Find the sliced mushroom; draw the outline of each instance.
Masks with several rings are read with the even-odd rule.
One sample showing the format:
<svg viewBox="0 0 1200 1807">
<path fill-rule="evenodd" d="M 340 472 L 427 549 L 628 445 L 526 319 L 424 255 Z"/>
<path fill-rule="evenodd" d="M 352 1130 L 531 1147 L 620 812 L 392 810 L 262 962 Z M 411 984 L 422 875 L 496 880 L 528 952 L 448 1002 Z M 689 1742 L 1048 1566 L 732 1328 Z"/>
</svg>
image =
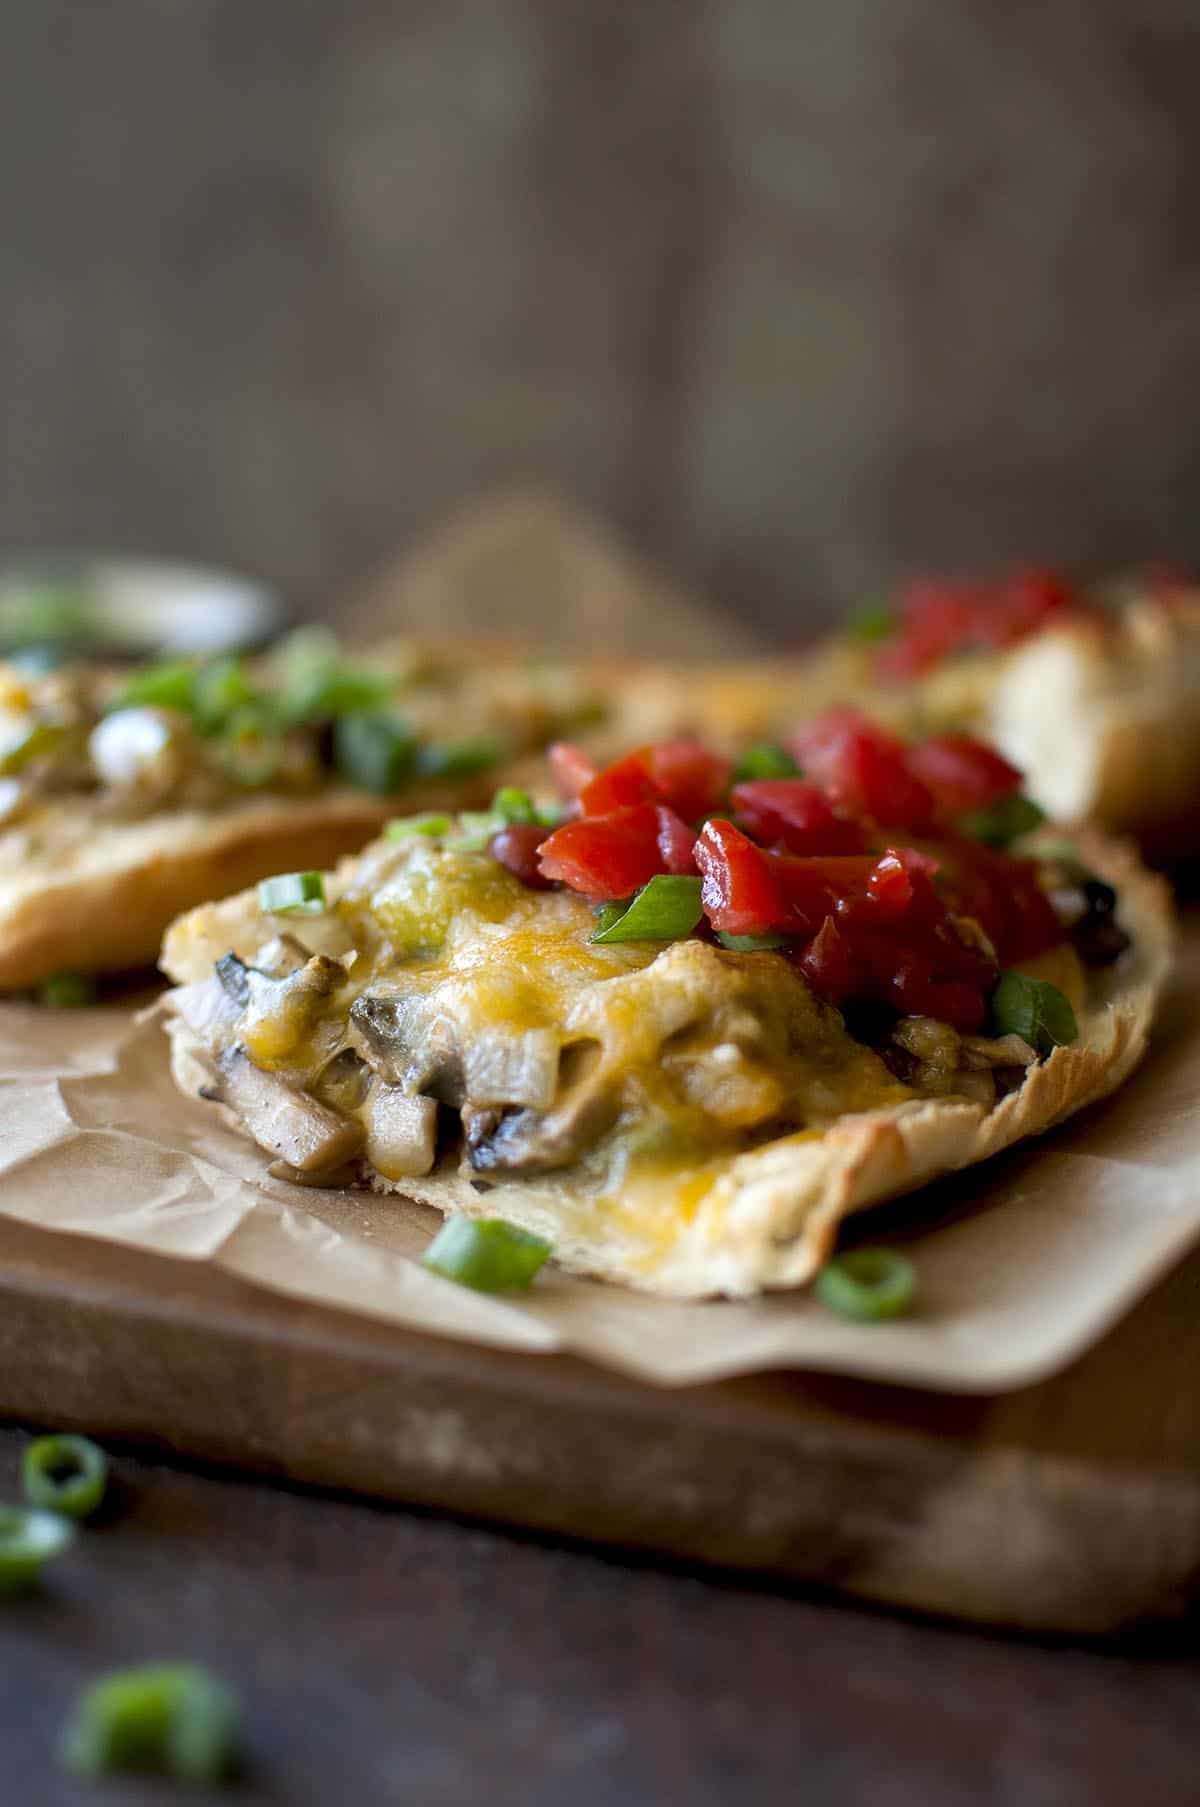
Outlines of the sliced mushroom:
<svg viewBox="0 0 1200 1807">
<path fill-rule="evenodd" d="M 220 1054 L 217 1063 L 222 1082 L 223 1100 L 235 1112 L 254 1141 L 304 1175 L 327 1174 L 341 1167 L 359 1154 L 365 1137 L 362 1125 L 341 1115 L 273 1073 L 265 1072 L 255 1066 L 244 1049 L 238 1046 Z"/>
<path fill-rule="evenodd" d="M 420 993 L 395 995 L 365 994 L 355 1000 L 350 1011 L 350 1034 L 367 1062 L 389 1083 L 399 1085 L 411 1093 L 427 1093 L 456 1108 L 462 1104 L 465 1094 L 463 1059 L 456 1027 L 445 1014 L 432 1007 Z"/>
<path fill-rule="evenodd" d="M 438 1104 L 432 1097 L 410 1095 L 376 1077 L 372 1080 L 362 1111 L 366 1129 L 365 1157 L 382 1175 L 394 1179 L 424 1175 L 430 1171 L 435 1161 Z"/>
<path fill-rule="evenodd" d="M 620 1110 L 621 1083 L 604 1063 L 599 1044 L 588 1041 L 567 1049 L 561 1058 L 558 1096 L 551 1111 L 524 1109 L 498 1114 L 494 1109 L 464 1114 L 465 1141 L 471 1166 L 478 1172 L 534 1173 L 548 1171 L 573 1161 L 612 1126 Z"/>
<path fill-rule="evenodd" d="M 346 971 L 339 961 L 318 954 L 280 978 L 244 963 L 231 952 L 216 963 L 217 977 L 228 994 L 241 1008 L 237 1035 L 257 1060 L 278 1065 L 293 1055 L 320 1017 L 328 999 L 346 981 Z"/>
</svg>

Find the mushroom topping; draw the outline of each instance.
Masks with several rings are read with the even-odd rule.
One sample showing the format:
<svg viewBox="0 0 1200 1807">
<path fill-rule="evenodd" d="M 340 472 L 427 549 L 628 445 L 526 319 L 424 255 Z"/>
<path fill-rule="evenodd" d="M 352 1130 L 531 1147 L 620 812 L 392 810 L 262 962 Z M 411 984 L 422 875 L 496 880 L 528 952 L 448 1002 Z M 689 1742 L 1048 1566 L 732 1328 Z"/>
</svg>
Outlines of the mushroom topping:
<svg viewBox="0 0 1200 1807">
<path fill-rule="evenodd" d="M 221 1079 L 223 1101 L 236 1112 L 251 1136 L 263 1147 L 303 1175 L 333 1172 L 361 1153 L 364 1137 L 362 1125 L 343 1116 L 287 1082 L 280 1074 L 266 1072 L 255 1066 L 244 1048 L 236 1047 L 218 1055 L 217 1064 Z"/>
<path fill-rule="evenodd" d="M 281 978 L 246 964 L 231 952 L 216 963 L 219 982 L 241 1008 L 237 1036 L 255 1058 L 271 1066 L 287 1062 L 313 1030 L 329 997 L 347 979 L 343 964 L 325 955 L 316 955 Z"/>
<path fill-rule="evenodd" d="M 894 1027 L 885 1054 L 889 1067 L 916 1090 L 931 1096 L 963 1096 L 991 1108 L 996 1101 L 998 1083 L 1007 1090 L 1012 1080 L 1037 1058 L 1034 1050 L 1016 1034 L 995 1038 L 962 1035 L 945 1023 L 929 1017 L 914 1016 L 901 1019 Z"/>
<path fill-rule="evenodd" d="M 549 1111 L 529 1108 L 503 1113 L 494 1109 L 464 1109 L 463 1124 L 469 1162 L 477 1172 L 534 1173 L 551 1170 L 574 1160 L 615 1122 L 621 1104 L 621 1090 L 596 1041 L 578 1043 L 564 1050 L 559 1067 L 559 1085 L 553 1106 Z"/>
</svg>

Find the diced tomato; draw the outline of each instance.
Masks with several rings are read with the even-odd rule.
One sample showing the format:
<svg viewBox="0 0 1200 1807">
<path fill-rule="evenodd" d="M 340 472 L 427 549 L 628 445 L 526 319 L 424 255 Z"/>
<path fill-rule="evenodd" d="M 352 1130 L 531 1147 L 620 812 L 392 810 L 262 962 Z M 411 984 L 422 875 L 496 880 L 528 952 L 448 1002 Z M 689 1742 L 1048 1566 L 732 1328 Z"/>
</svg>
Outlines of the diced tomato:
<svg viewBox="0 0 1200 1807">
<path fill-rule="evenodd" d="M 582 813 L 588 817 L 604 816 L 617 809 L 659 801 L 660 793 L 649 767 L 650 748 L 644 747 L 629 754 L 598 772 L 578 793 Z"/>
<path fill-rule="evenodd" d="M 535 824 L 513 824 L 499 831 L 489 843 L 489 851 L 496 860 L 529 887 L 535 889 L 547 889 L 551 880 L 542 874 L 539 865 L 539 850 L 546 838 L 545 827 Z"/>
<path fill-rule="evenodd" d="M 712 819 L 706 823 L 695 845 L 694 858 L 702 877 L 702 904 L 712 928 L 735 935 L 756 934 L 792 925 L 795 915 L 776 881 L 771 857 L 726 820 Z"/>
<path fill-rule="evenodd" d="M 549 747 L 547 757 L 553 776 L 561 794 L 568 800 L 576 799 L 581 792 L 596 776 L 596 765 L 580 747 L 568 742 L 556 742 Z"/>
<path fill-rule="evenodd" d="M 686 820 L 697 820 L 717 806 L 727 788 L 732 769 L 732 763 L 693 740 L 679 739 L 641 747 L 604 769 L 583 787 L 579 798 L 584 815 L 601 815 L 642 802 L 664 802 Z"/>
<path fill-rule="evenodd" d="M 835 912 L 842 913 L 867 899 L 869 879 L 875 863 L 871 855 L 818 857 L 801 857 L 785 854 L 770 855 L 775 879 L 792 909 L 794 921 L 793 934 L 813 935 L 827 916 Z"/>
<path fill-rule="evenodd" d="M 1023 775 L 996 751 L 968 735 L 957 734 L 929 738 L 909 747 L 907 754 L 908 768 L 933 794 L 942 812 L 951 817 L 989 806 L 1020 791 Z"/>
<path fill-rule="evenodd" d="M 544 878 L 560 880 L 576 891 L 594 899 L 610 901 L 626 898 L 666 867 L 660 843 L 659 810 L 651 804 L 642 804 L 593 818 L 581 818 L 564 824 L 543 841 L 539 850 L 539 869 Z"/>
<path fill-rule="evenodd" d="M 792 748 L 806 772 L 826 789 L 833 802 L 850 814 L 865 815 L 883 827 L 919 832 L 929 827 L 934 817 L 934 800 L 928 788 L 908 769 L 905 743 L 855 710 L 837 707 L 796 733 Z"/>
<path fill-rule="evenodd" d="M 949 908 L 958 914 L 975 919 L 994 946 L 1002 966 L 1010 966 L 1033 957 L 1064 940 L 1062 926 L 1038 881 L 1036 864 L 955 836 L 947 836 L 940 845 L 942 887 Z"/>
<path fill-rule="evenodd" d="M 897 635 L 879 651 L 879 668 L 899 677 L 926 671 L 949 656 L 1011 644 L 1059 620 L 1094 613 L 1094 605 L 1061 574 L 1045 569 L 1024 569 L 990 582 L 922 581 L 907 587 L 901 602 L 902 627 Z"/>
<path fill-rule="evenodd" d="M 658 844 L 664 870 L 668 873 L 680 875 L 695 874 L 694 846 L 697 838 L 694 830 L 668 806 L 658 805 L 656 809 L 658 824 Z"/>
<path fill-rule="evenodd" d="M 867 881 L 867 893 L 876 907 L 875 916 L 894 921 L 911 914 L 921 914 L 927 919 L 940 918 L 944 909 L 930 881 L 937 868 L 936 860 L 915 849 L 888 849 L 874 865 Z"/>
<path fill-rule="evenodd" d="M 723 803 L 733 771 L 733 763 L 695 740 L 677 739 L 658 743 L 651 748 L 650 769 L 661 797 L 687 821 L 698 821 Z"/>
<path fill-rule="evenodd" d="M 820 787 L 801 778 L 750 780 L 734 786 L 731 797 L 735 812 L 747 830 L 762 843 L 779 845 L 798 855 L 853 854 L 864 850 L 867 838 L 861 825 L 837 813 Z"/>
</svg>

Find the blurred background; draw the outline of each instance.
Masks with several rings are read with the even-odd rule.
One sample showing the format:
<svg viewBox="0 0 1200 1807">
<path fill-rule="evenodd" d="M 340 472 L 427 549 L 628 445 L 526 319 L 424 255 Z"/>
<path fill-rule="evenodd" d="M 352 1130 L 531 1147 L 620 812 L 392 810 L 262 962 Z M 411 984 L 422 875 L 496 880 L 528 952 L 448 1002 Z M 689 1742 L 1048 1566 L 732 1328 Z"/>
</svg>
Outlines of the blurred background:
<svg viewBox="0 0 1200 1807">
<path fill-rule="evenodd" d="M 1046 558 L 1084 575 L 1153 558 L 1200 561 L 1200 9 L 1194 0 L 837 0 L 643 0 L 627 7 L 595 0 L 5 0 L 0 18 L 0 537 L 5 548 L 88 546 L 228 564 L 280 585 L 305 610 L 329 607 L 460 503 L 503 483 L 543 481 L 612 520 L 636 548 L 763 629 L 794 635 L 916 571 Z"/>
</svg>

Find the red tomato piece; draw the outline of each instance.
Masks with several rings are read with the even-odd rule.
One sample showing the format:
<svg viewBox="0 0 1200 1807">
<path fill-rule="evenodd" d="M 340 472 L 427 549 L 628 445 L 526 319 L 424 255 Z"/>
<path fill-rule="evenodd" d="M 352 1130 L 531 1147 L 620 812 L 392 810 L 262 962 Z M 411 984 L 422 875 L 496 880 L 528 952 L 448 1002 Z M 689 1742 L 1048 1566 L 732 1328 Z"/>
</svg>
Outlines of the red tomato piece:
<svg viewBox="0 0 1200 1807">
<path fill-rule="evenodd" d="M 494 858 L 531 889 L 547 889 L 552 881 L 541 872 L 538 858 L 540 846 L 546 841 L 545 827 L 535 824 L 513 824 L 499 831 L 489 843 L 489 850 Z"/>
<path fill-rule="evenodd" d="M 944 914 L 943 907 L 932 886 L 931 879 L 939 864 L 933 858 L 915 849 L 888 849 L 875 864 L 867 880 L 867 893 L 875 907 L 874 917 L 892 921 L 913 914 L 920 914 L 926 920 L 938 919 Z"/>
<path fill-rule="evenodd" d="M 925 785 L 908 770 L 905 743 L 855 710 L 837 707 L 797 733 L 792 747 L 804 769 L 822 785 L 834 803 L 852 814 L 865 815 L 883 827 L 919 832 L 929 827 L 934 817 L 934 799 Z"/>
<path fill-rule="evenodd" d="M 1011 644 L 1059 620 L 1094 613 L 1093 605 L 1063 575 L 1047 569 L 1026 569 L 990 582 L 922 582 L 909 586 L 902 600 L 903 625 L 897 637 L 880 652 L 879 667 L 899 677 L 921 672 L 954 655 Z"/>
<path fill-rule="evenodd" d="M 694 851 L 696 832 L 668 806 L 660 805 L 656 809 L 658 824 L 658 845 L 665 872 L 678 875 L 693 875 L 696 870 Z"/>
<path fill-rule="evenodd" d="M 957 816 L 973 809 L 985 808 L 1020 791 L 1023 775 L 996 751 L 968 735 L 957 734 L 930 738 L 909 747 L 907 757 L 908 768 L 933 794 L 942 811 L 949 816 Z"/>
<path fill-rule="evenodd" d="M 751 780 L 734 786 L 730 797 L 737 815 L 748 831 L 762 843 L 779 845 L 798 855 L 851 854 L 862 852 L 866 845 L 866 835 L 859 824 L 837 814 L 819 786 L 800 778 Z"/>
<path fill-rule="evenodd" d="M 777 883 L 771 857 L 726 820 L 714 819 L 707 821 L 694 847 L 694 858 L 702 877 L 702 901 L 706 916 L 714 929 L 736 935 L 757 934 L 794 925 L 794 913 Z"/>
<path fill-rule="evenodd" d="M 593 761 L 580 747 L 568 742 L 556 742 L 549 747 L 547 755 L 552 774 L 561 794 L 568 800 L 576 799 L 581 791 L 596 777 L 596 768 Z"/>
<path fill-rule="evenodd" d="M 650 771 L 661 797 L 686 821 L 698 820 L 717 808 L 724 799 L 733 771 L 733 763 L 697 741 L 681 738 L 655 744 L 650 750 Z"/>
<path fill-rule="evenodd" d="M 717 806 L 727 788 L 732 769 L 731 763 L 694 740 L 679 739 L 641 747 L 600 771 L 580 792 L 580 802 L 584 815 L 601 815 L 643 802 L 663 802 L 686 820 L 697 820 Z"/>
<path fill-rule="evenodd" d="M 583 787 L 579 794 L 581 810 L 586 817 L 601 817 L 617 809 L 658 801 L 660 793 L 649 768 L 650 749 L 644 746 L 604 768 Z"/>
<path fill-rule="evenodd" d="M 660 824 L 656 807 L 644 803 L 594 818 L 581 818 L 562 825 L 540 844 L 538 868 L 545 878 L 560 880 L 576 891 L 598 900 L 613 901 L 629 896 L 665 867 L 659 842 Z"/>
</svg>

